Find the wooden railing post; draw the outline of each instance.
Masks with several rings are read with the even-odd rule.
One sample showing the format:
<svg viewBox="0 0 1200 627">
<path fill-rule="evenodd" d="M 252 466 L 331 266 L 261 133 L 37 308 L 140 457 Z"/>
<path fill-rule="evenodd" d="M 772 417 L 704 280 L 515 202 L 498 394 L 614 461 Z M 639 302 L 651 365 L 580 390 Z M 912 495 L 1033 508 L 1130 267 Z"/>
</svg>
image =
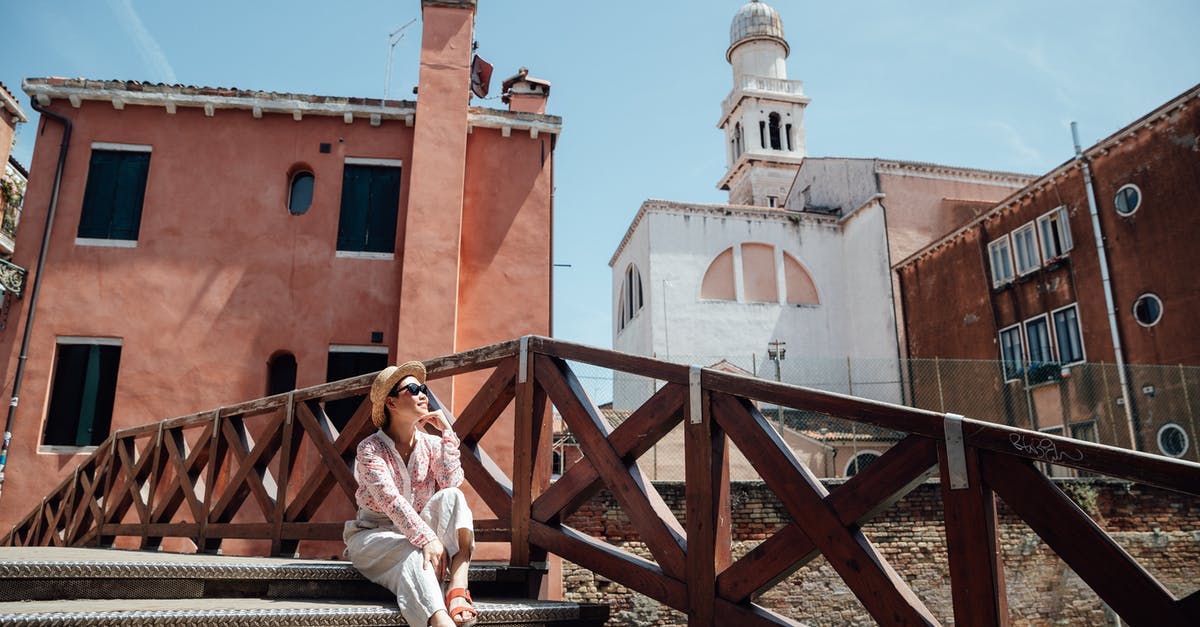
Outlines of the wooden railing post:
<svg viewBox="0 0 1200 627">
<path fill-rule="evenodd" d="M 210 447 L 210 456 L 204 488 L 203 509 L 203 518 L 199 521 L 200 525 L 199 536 L 197 544 L 197 551 L 203 553 L 215 553 L 220 549 L 221 538 L 209 538 L 208 533 L 208 525 L 216 502 L 215 495 L 217 482 L 219 478 L 219 469 L 223 465 L 226 454 L 226 448 L 222 434 L 222 417 L 219 409 L 213 412 L 213 429 Z"/>
<path fill-rule="evenodd" d="M 965 626 L 993 626 L 1010 624 L 1002 565 L 998 549 L 997 521 L 994 492 L 982 482 L 978 451 L 963 444 L 959 426 L 958 436 L 938 443 L 939 467 L 955 624 Z"/>
<path fill-rule="evenodd" d="M 716 578 L 731 562 L 731 527 L 727 440 L 722 429 L 710 417 L 710 394 L 701 389 L 699 366 L 692 368 L 689 385 L 689 400 L 685 407 L 685 490 L 686 504 L 688 619 L 689 627 L 716 625 Z"/>
<path fill-rule="evenodd" d="M 271 522 L 271 554 L 275 556 L 293 556 L 300 542 L 293 540 L 285 541 L 282 537 L 282 528 L 287 508 L 289 483 L 303 430 L 295 429 L 295 407 L 294 392 L 289 392 L 283 429 L 282 441 L 279 456 L 279 474 L 274 509 Z"/>
<path fill-rule="evenodd" d="M 528 351 L 528 338 L 522 338 L 517 373 L 514 429 L 511 526 L 512 532 L 510 562 L 511 566 L 529 566 L 531 560 L 529 536 L 533 486 L 533 465 L 536 442 L 534 435 L 534 395 L 533 354 Z"/>
</svg>

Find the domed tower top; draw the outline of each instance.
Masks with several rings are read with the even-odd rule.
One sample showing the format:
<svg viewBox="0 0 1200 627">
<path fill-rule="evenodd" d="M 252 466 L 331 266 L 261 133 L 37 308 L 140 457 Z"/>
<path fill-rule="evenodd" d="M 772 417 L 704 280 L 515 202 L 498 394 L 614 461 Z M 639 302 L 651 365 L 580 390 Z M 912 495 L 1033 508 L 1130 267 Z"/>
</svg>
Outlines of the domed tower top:
<svg viewBox="0 0 1200 627">
<path fill-rule="evenodd" d="M 732 61 L 732 55 L 735 48 L 744 43 L 756 40 L 770 40 L 782 45 L 785 57 L 791 52 L 785 39 L 782 20 L 774 8 L 758 0 L 752 0 L 741 7 L 735 15 L 730 26 L 730 44 L 726 54 L 727 61 Z"/>
</svg>

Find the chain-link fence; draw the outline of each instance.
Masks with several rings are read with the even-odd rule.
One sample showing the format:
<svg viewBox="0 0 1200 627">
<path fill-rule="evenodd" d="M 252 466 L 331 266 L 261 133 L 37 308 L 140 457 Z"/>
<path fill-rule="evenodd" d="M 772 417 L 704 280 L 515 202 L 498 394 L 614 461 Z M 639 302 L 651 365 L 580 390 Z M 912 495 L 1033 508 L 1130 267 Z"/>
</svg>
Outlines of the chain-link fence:
<svg viewBox="0 0 1200 627">
<path fill-rule="evenodd" d="M 785 355 L 785 359 L 773 360 L 763 354 L 717 356 L 671 355 L 670 362 L 699 365 L 827 391 L 932 410 L 961 414 L 970 418 L 1200 462 L 1197 446 L 1200 423 L 1200 367 L 1127 365 L 1125 387 L 1114 364 L 1084 363 L 1071 365 L 1037 364 L 1018 370 L 1001 362 L 984 360 L 823 358 Z M 814 412 L 762 404 L 759 409 L 781 432 L 801 460 L 819 476 L 851 476 L 905 435 L 899 432 Z M 572 362 L 572 368 L 591 397 L 615 427 L 662 385 L 660 381 Z M 640 459 L 641 468 L 653 480 L 683 479 L 683 430 L 676 429 Z M 556 457 L 565 465 L 579 455 L 568 432 L 560 426 L 556 439 Z M 731 451 L 731 477 L 737 480 L 758 478 L 734 447 Z M 1071 474 L 1064 469 L 1048 469 L 1051 474 Z"/>
</svg>

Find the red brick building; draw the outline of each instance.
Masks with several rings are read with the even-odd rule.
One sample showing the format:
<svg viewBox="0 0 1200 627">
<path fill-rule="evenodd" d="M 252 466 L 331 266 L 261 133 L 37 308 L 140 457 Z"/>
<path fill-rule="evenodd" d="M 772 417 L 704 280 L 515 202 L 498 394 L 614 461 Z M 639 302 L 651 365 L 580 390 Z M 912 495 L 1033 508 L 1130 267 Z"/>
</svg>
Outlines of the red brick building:
<svg viewBox="0 0 1200 627">
<path fill-rule="evenodd" d="M 0 507 L 0 529 L 19 519 L 113 431 L 378 370 L 395 360 L 431 358 L 528 334 L 550 335 L 553 158 L 562 119 L 545 113 L 547 89 L 532 90 L 524 77 L 510 86 L 521 95 L 504 110 L 469 106 L 475 0 L 423 0 L 419 95 L 414 102 L 116 81 L 50 78 L 25 79 L 24 89 L 41 112 L 15 262 L 40 280 Z M 8 328 L 0 336 L 0 379 L 13 380 L 32 299 L 28 295 L 14 307 Z M 443 400 L 468 399 L 482 379 L 469 374 L 433 383 Z M 511 460 L 511 437 L 502 425 L 485 445 L 499 464 Z M 348 420 L 352 407 L 325 407 L 336 429 Z M 56 207 L 43 264 L 38 261 L 49 208 Z M 61 187 L 54 187 L 62 149 Z"/>
<path fill-rule="evenodd" d="M 940 393 L 942 406 L 986 393 L 1004 397 L 994 415 L 973 416 L 1128 447 L 1132 433 L 1137 449 L 1197 460 L 1196 420 L 1200 414 L 1200 375 L 1200 338 L 1192 318 L 1200 309 L 1200 290 L 1191 270 L 1200 266 L 1200 105 L 1200 87 L 1194 87 L 1031 183 L 973 221 L 897 264 L 909 354 L 912 358 L 990 360 L 992 365 L 952 379 L 909 368 L 909 394 L 918 406 L 935 406 L 932 395 Z M 1089 191 L 1094 195 L 1095 227 L 1089 203 Z M 1105 263 L 1097 249 L 1097 239 L 1104 242 Z M 1112 325 L 1105 292 L 1111 293 Z M 1090 170 L 1091 187 L 1085 181 L 1085 163 Z"/>
</svg>

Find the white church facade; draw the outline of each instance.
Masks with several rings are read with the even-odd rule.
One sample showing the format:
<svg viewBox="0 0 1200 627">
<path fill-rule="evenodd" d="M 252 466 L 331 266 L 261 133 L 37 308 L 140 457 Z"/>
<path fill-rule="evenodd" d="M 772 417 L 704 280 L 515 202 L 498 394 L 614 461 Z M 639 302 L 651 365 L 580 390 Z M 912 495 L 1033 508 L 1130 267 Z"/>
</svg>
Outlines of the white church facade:
<svg viewBox="0 0 1200 627">
<path fill-rule="evenodd" d="M 705 366 L 723 360 L 764 377 L 775 378 L 778 364 L 784 381 L 891 402 L 904 402 L 901 367 L 901 322 L 890 266 L 1024 186 L 1031 176 L 883 159 L 812 158 L 806 155 L 804 113 L 810 101 L 798 81 L 788 79 L 786 59 L 790 51 L 778 13 L 766 3 L 751 1 L 734 15 L 726 58 L 733 68 L 733 88 L 722 105 L 718 126 L 724 133 L 727 170 L 717 186 L 729 192 L 729 204 L 702 204 L 657 200 L 644 202 L 610 260 L 613 276 L 613 345 L 616 350 Z M 614 408 L 634 407 L 651 394 L 653 383 L 618 380 L 614 381 Z M 782 364 L 769 361 L 768 348 L 771 342 L 787 351 Z"/>
</svg>

